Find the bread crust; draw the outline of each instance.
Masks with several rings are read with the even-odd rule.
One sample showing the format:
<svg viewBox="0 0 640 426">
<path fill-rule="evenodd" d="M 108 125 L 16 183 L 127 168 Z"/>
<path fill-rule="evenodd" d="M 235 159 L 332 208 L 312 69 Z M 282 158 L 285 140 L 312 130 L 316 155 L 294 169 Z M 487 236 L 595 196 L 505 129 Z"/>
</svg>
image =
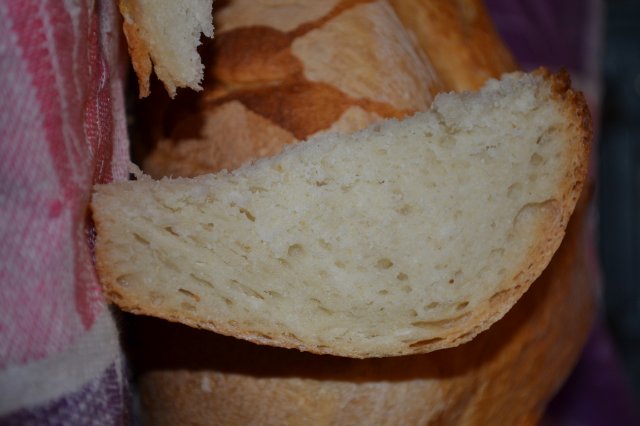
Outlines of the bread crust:
<svg viewBox="0 0 640 426">
<path fill-rule="evenodd" d="M 381 424 L 385 418 L 391 424 L 537 424 L 545 405 L 561 384 L 574 364 L 586 339 L 595 307 L 597 288 L 586 270 L 582 226 L 586 205 L 584 201 L 574 215 L 562 245 L 543 274 L 504 317 L 472 341 L 458 347 L 428 354 L 384 359 L 352 360 L 257 345 L 162 321 L 136 317 L 129 341 L 133 342 L 134 364 L 140 373 L 139 380 L 143 406 L 150 424 L 249 424 L 253 422 L 277 424 Z M 391 2 L 406 28 L 411 30 L 436 72 L 435 91 L 477 88 L 488 76 L 495 77 L 516 68 L 515 63 L 495 33 L 481 1 L 421 1 L 416 4 L 400 0 Z M 194 153 L 208 145 L 206 138 L 180 137 L 180 131 L 162 132 L 160 137 L 176 150 L 158 154 L 160 166 L 153 170 L 154 160 L 146 161 L 147 172 L 153 175 L 191 176 L 225 168 L 232 169 L 261 154 L 245 155 L 239 146 L 252 146 L 255 135 L 248 137 L 234 136 L 228 139 L 236 144 L 219 144 L 221 153 L 205 166 L 198 162 L 196 156 L 182 156 L 179 146 L 184 139 Z M 253 5 L 248 10 L 256 12 L 251 21 L 240 0 L 235 0 L 236 12 L 226 17 L 216 9 L 218 34 L 252 25 L 263 25 L 287 32 L 299 12 L 291 10 L 286 19 L 266 18 L 269 14 Z M 291 135 L 282 140 L 281 147 L 298 139 L 276 121 L 266 117 L 262 123 L 256 123 L 255 134 L 266 123 Z M 489 22 L 489 35 L 479 34 L 465 22 Z M 295 20 L 294 27 L 324 15 L 323 11 Z M 199 109 L 215 114 L 216 103 L 207 110 L 204 101 Z M 470 4 L 481 5 L 470 12 L 464 8 Z M 258 114 L 241 104 L 247 115 Z M 349 129 L 363 128 L 367 122 L 361 122 Z M 515 297 L 507 292 L 495 299 Z M 222 130 L 228 118 L 217 122 Z M 248 121 L 237 112 L 240 122 Z M 205 83 L 205 91 L 213 89 Z"/>
<path fill-rule="evenodd" d="M 129 52 L 133 67 L 138 79 L 139 95 L 140 99 L 146 97 L 150 94 L 150 78 L 153 66 L 151 61 L 149 48 L 147 40 L 141 36 L 139 28 L 134 18 L 133 7 L 129 0 L 120 0 L 118 4 L 120 12 L 123 17 L 123 31 L 127 41 Z"/>
<path fill-rule="evenodd" d="M 335 2 L 333 8 L 307 1 L 282 5 L 275 3 L 254 6 L 262 15 L 275 17 L 259 25 L 250 24 L 259 18 L 247 13 L 243 2 L 227 4 L 215 13 L 216 39 L 205 47 L 205 62 L 210 65 L 205 76 L 204 90 L 193 99 L 188 107 L 180 106 L 171 107 L 154 123 L 163 127 L 155 130 L 162 142 L 143 160 L 143 169 L 154 177 L 168 176 L 193 176 L 204 173 L 202 167 L 175 169 L 176 164 L 198 164 L 198 150 L 186 155 L 181 144 L 198 145 L 201 149 L 217 153 L 208 160 L 210 173 L 223 169 L 232 170 L 260 157 L 260 153 L 238 155 L 237 151 L 255 143 L 251 137 L 244 137 L 228 144 L 229 139 L 208 137 L 202 127 L 197 135 L 184 136 L 184 126 L 170 124 L 183 122 L 184 110 L 196 111 L 203 121 L 222 129 L 238 126 L 258 116 L 269 123 L 265 128 L 278 128 L 294 137 L 273 139 L 273 146 L 280 148 L 330 130 L 336 122 L 342 121 L 341 132 L 349 133 L 386 118 L 400 118 L 428 108 L 435 94 L 444 90 L 428 59 L 411 37 L 386 1 L 356 0 Z M 235 119 L 215 120 L 215 116 L 230 103 L 239 104 L 245 109 Z M 355 108 L 364 119 L 354 121 L 348 119 Z M 298 19 L 292 16 L 293 10 L 306 14 Z M 190 129 L 198 129 L 198 124 L 191 121 Z M 281 14 L 286 24 L 275 18 Z M 297 23 L 295 27 L 288 25 L 289 21 Z"/>
<path fill-rule="evenodd" d="M 151 425 L 196 424 L 245 425 L 253 422 L 288 425 L 367 424 L 409 425 L 430 424 L 487 425 L 499 424 L 538 425 L 548 401 L 558 390 L 575 364 L 588 335 L 596 305 L 597 285 L 587 273 L 584 224 L 589 197 L 586 191 L 570 222 L 565 239 L 549 266 L 531 288 L 502 319 L 472 341 L 458 347 L 426 354 L 391 358 L 359 360 L 319 355 L 257 345 L 156 319 L 136 317 L 129 337 L 133 344 L 143 408 Z M 166 344 L 168 340 L 174 343 L 168 348 Z"/>
<path fill-rule="evenodd" d="M 500 39 L 482 0 L 390 0 L 391 4 L 406 28 L 412 32 L 423 51 L 427 54 L 446 90 L 460 91 L 478 89 L 488 78 L 495 78 L 503 73 L 516 71 L 518 67 L 516 61 Z"/>
<path fill-rule="evenodd" d="M 535 209 L 536 215 L 543 214 L 543 218 L 536 217 L 538 228 L 531 250 L 516 276 L 506 276 L 497 287 L 497 294 L 484 298 L 471 309 L 438 325 L 444 334 L 430 335 L 424 340 L 408 340 L 383 342 L 348 342 L 327 344 L 321 341 L 302 340 L 292 334 L 287 328 L 270 331 L 256 329 L 217 318 L 207 318 L 192 310 L 159 305 L 118 284 L 118 273 L 111 269 L 111 264 L 116 263 L 111 257 L 108 244 L 102 243 L 100 235 L 109 235 L 109 229 L 103 224 L 99 209 L 94 216 L 98 232 L 97 251 L 97 265 L 107 297 L 127 311 L 155 316 L 251 341 L 260 344 L 294 348 L 315 353 L 328 354 L 358 358 L 402 355 L 431 352 L 438 349 L 453 347 L 470 340 L 504 315 L 515 303 L 544 269 L 561 242 L 567 224 L 581 190 L 585 178 L 590 142 L 590 118 L 583 97 L 572 90 L 566 72 L 555 75 L 540 69 L 536 74 L 536 90 L 550 91 L 550 100 L 565 117 L 564 126 L 554 131 L 564 133 L 558 138 L 567 144 L 562 150 L 563 164 L 559 170 L 569 170 L 559 187 L 554 190 L 553 199 L 543 201 L 533 206 L 526 205 L 521 211 L 525 217 L 529 212 L 529 207 Z M 514 79 L 522 79 L 525 75 L 516 72 Z"/>
</svg>

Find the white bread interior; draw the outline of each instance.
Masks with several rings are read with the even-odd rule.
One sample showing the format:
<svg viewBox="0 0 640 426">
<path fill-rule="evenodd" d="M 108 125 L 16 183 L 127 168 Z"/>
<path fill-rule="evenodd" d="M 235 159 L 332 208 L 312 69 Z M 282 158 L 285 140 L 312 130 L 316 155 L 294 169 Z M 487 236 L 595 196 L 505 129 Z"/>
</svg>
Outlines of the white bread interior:
<svg viewBox="0 0 640 426">
<path fill-rule="evenodd" d="M 119 7 L 124 20 L 123 27 L 133 65 L 138 77 L 140 97 L 149 95 L 149 79 L 153 69 L 171 97 L 175 96 L 177 88 L 187 87 L 196 90 L 202 90 L 201 83 L 203 76 L 203 66 L 197 48 L 200 44 L 201 33 L 210 38 L 213 37 L 212 8 L 213 0 L 119 0 Z"/>
<path fill-rule="evenodd" d="M 260 343 L 351 357 L 385 356 L 427 352 L 466 342 L 504 315 L 547 265 L 561 240 L 585 177 L 590 133 L 588 113 L 582 96 L 570 90 L 565 76 L 539 72 L 531 74 L 513 73 L 487 83 L 478 93 L 440 94 L 430 110 L 401 121 L 391 120 L 349 136 L 325 134 L 294 146 L 277 155 L 232 171 L 190 179 L 142 180 L 97 186 L 92 205 L 97 231 L 97 267 L 108 298 L 126 310 L 160 317 Z"/>
</svg>

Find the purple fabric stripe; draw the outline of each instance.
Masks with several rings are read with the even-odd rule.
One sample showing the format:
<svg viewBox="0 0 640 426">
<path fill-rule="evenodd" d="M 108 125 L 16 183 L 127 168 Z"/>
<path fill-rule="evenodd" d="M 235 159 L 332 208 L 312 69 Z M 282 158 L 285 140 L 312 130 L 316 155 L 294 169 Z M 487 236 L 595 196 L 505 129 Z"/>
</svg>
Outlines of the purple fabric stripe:
<svg viewBox="0 0 640 426">
<path fill-rule="evenodd" d="M 640 416 L 633 400 L 629 380 L 624 373 L 609 334 L 602 321 L 598 321 L 593 331 L 582 358 L 564 387 L 549 406 L 546 419 L 550 425 L 576 425 L 589 426 L 612 425 L 640 425 Z"/>
<path fill-rule="evenodd" d="M 131 425 L 128 408 L 129 394 L 125 381 L 121 380 L 122 375 L 118 372 L 122 367 L 114 363 L 99 376 L 74 393 L 62 396 L 58 399 L 41 406 L 21 409 L 1 418 L 0 419 L 0 426 L 68 426 L 93 425 L 97 426 L 108 425 Z"/>
<path fill-rule="evenodd" d="M 589 1 L 580 0 L 547 1 L 533 0 L 485 0 L 499 32 L 510 47 L 516 58 L 525 69 L 533 68 L 543 64 L 551 68 L 563 67 L 581 71 L 585 68 L 585 56 L 596 52 L 588 52 L 585 45 L 587 38 L 585 34 L 586 25 L 590 20 L 589 14 L 594 10 Z"/>
</svg>

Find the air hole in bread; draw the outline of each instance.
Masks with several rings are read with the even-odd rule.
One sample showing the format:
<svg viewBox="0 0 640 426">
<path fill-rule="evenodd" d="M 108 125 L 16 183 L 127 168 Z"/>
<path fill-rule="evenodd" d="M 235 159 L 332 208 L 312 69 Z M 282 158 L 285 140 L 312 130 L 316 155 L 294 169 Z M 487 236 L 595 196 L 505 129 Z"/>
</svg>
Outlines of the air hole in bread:
<svg viewBox="0 0 640 426">
<path fill-rule="evenodd" d="M 325 180 L 320 180 L 322 181 L 317 181 L 315 182 L 315 186 L 320 187 L 325 186 L 327 185 L 327 181 Z"/>
<path fill-rule="evenodd" d="M 334 311 L 328 308 L 327 308 L 323 305 L 318 305 L 317 308 L 321 311 L 328 315 L 333 315 L 334 313 Z"/>
<path fill-rule="evenodd" d="M 521 207 L 514 219 L 514 227 L 522 226 L 526 226 L 542 217 L 546 216 L 551 221 L 560 214 L 560 205 L 558 201 L 554 199 L 550 199 L 539 203 L 528 203 Z"/>
<path fill-rule="evenodd" d="M 392 267 L 393 266 L 393 262 L 387 258 L 382 258 L 378 260 L 376 264 L 376 267 L 380 269 L 388 269 Z"/>
<path fill-rule="evenodd" d="M 512 199 L 517 198 L 522 190 L 522 184 L 518 182 L 514 183 L 515 184 L 510 185 L 508 189 L 507 190 L 507 196 Z"/>
<path fill-rule="evenodd" d="M 203 247 L 206 243 L 204 241 L 200 236 L 201 235 L 189 235 L 188 238 L 199 247 Z"/>
<path fill-rule="evenodd" d="M 341 269 L 344 269 L 346 266 L 344 262 L 339 260 L 335 261 L 335 266 Z"/>
<path fill-rule="evenodd" d="M 435 337 L 435 338 L 428 339 L 417 341 L 409 345 L 410 348 L 418 348 L 432 344 L 437 342 L 443 340 L 443 339 L 439 337 Z"/>
<path fill-rule="evenodd" d="M 549 128 L 545 131 L 537 138 L 536 143 L 537 145 L 544 146 L 548 141 L 552 139 L 555 134 L 558 128 L 554 125 Z"/>
<path fill-rule="evenodd" d="M 290 245 L 287 251 L 288 256 L 293 257 L 300 256 L 304 254 L 304 249 L 302 245 L 295 243 L 297 244 L 294 244 Z"/>
<path fill-rule="evenodd" d="M 414 318 L 418 316 L 418 314 L 416 310 L 415 309 L 411 309 L 409 312 L 409 316 L 413 317 Z"/>
<path fill-rule="evenodd" d="M 163 265 L 172 270 L 179 273 L 181 272 L 181 268 L 175 263 L 171 256 L 167 254 L 163 251 L 158 249 L 151 249 L 152 255 L 161 261 Z"/>
<path fill-rule="evenodd" d="M 417 321 L 410 324 L 414 326 L 420 328 L 446 327 L 468 316 L 471 312 L 467 312 L 460 315 L 454 316 L 456 317 L 447 318 L 439 320 L 423 321 Z M 462 302 L 465 303 L 469 302 Z"/>
<path fill-rule="evenodd" d="M 253 297 L 260 300 L 264 300 L 264 297 L 257 292 L 251 288 L 234 279 L 229 280 L 230 284 L 230 285 L 236 288 L 240 289 L 240 291 L 246 295 Z"/>
<path fill-rule="evenodd" d="M 500 301 L 507 297 L 514 290 L 512 289 L 504 289 L 494 294 L 489 298 L 490 302 L 495 303 Z"/>
<path fill-rule="evenodd" d="M 402 272 L 401 272 L 397 274 L 396 278 L 400 281 L 406 281 L 408 280 L 408 276 L 406 273 Z M 410 290 L 411 288 L 408 286 L 404 286 L 407 287 L 408 287 L 410 292 Z"/>
<path fill-rule="evenodd" d="M 183 288 L 179 288 L 178 291 L 180 293 L 189 297 L 195 301 L 199 303 L 201 299 L 200 296 L 188 290 Z"/>
<path fill-rule="evenodd" d="M 160 293 L 155 291 L 151 291 L 149 294 L 150 300 L 152 305 L 157 306 L 161 304 L 164 300 L 164 296 Z"/>
<path fill-rule="evenodd" d="M 133 233 L 134 240 L 144 245 L 149 245 L 150 243 L 149 241 L 141 236 L 137 233 Z"/>
<path fill-rule="evenodd" d="M 204 223 L 199 226 L 205 231 L 209 232 L 213 231 L 213 227 L 214 227 L 213 223 L 209 222 L 210 223 Z"/>
<path fill-rule="evenodd" d="M 193 304 L 186 302 L 182 302 L 180 306 L 183 309 L 186 311 L 195 312 L 197 308 Z"/>
<path fill-rule="evenodd" d="M 439 139 L 439 145 L 447 149 L 453 148 L 456 144 L 456 138 L 450 135 L 447 135 Z"/>
<path fill-rule="evenodd" d="M 266 294 L 274 298 L 281 298 L 283 297 L 282 294 L 274 290 L 269 290 L 265 291 Z"/>
<path fill-rule="evenodd" d="M 389 294 L 389 291 L 385 289 L 383 289 L 377 292 L 379 293 L 377 294 L 381 295 L 385 295 Z"/>
<path fill-rule="evenodd" d="M 319 246 L 328 251 L 330 251 L 332 248 L 331 244 L 322 238 L 321 238 L 318 240 Z"/>
<path fill-rule="evenodd" d="M 530 160 L 530 164 L 534 166 L 538 166 L 542 164 L 544 162 L 544 158 L 540 155 L 538 153 L 534 153 L 531 157 Z"/>
<path fill-rule="evenodd" d="M 193 273 L 191 273 L 189 274 L 192 279 L 198 283 L 203 285 L 209 288 L 210 289 L 215 289 L 215 287 L 212 282 L 209 281 L 205 279 L 199 277 Z"/>
<path fill-rule="evenodd" d="M 236 239 L 235 243 L 237 246 L 241 248 L 243 252 L 248 253 L 252 252 L 251 251 L 251 246 L 243 243 L 237 240 Z"/>
<path fill-rule="evenodd" d="M 396 212 L 402 215 L 406 215 L 405 216 L 410 214 L 412 209 L 412 206 L 408 204 L 404 204 L 404 205 L 397 209 L 396 208 Z"/>
<path fill-rule="evenodd" d="M 252 222 L 255 222 L 255 217 L 251 212 L 246 209 L 242 208 L 239 209 L 240 213 L 244 214 L 246 218 Z"/>
<path fill-rule="evenodd" d="M 177 237 L 181 236 L 170 226 L 166 226 L 165 228 L 164 226 L 164 230 L 168 233 L 176 237 Z"/>
<path fill-rule="evenodd" d="M 426 304 L 426 309 L 433 309 L 439 306 L 439 303 L 437 302 L 432 302 L 427 305 Z"/>
<path fill-rule="evenodd" d="M 281 265 L 285 267 L 290 267 L 290 265 L 288 261 L 286 259 L 282 258 L 279 258 L 277 259 L 280 264 Z"/>
<path fill-rule="evenodd" d="M 460 303 L 459 302 L 456 306 L 456 310 L 460 311 L 461 310 L 465 309 L 469 304 L 468 300 Z"/>
</svg>

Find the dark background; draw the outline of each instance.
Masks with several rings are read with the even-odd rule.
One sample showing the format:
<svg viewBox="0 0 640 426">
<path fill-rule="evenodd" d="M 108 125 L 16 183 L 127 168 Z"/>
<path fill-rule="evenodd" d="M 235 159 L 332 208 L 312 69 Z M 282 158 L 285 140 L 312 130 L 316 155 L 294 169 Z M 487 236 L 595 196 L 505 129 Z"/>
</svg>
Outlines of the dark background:
<svg viewBox="0 0 640 426">
<path fill-rule="evenodd" d="M 599 212 L 598 241 L 604 281 L 604 305 L 606 321 L 634 389 L 637 401 L 640 401 L 640 0 L 613 0 L 605 3 L 605 46 L 602 63 L 603 91 L 601 130 L 599 139 L 598 186 L 597 192 Z"/>
<path fill-rule="evenodd" d="M 568 414 L 557 417 L 589 425 L 604 424 L 637 424 L 640 404 L 640 0 L 485 0 L 499 32 L 523 68 L 530 69 L 543 65 L 552 69 L 569 68 L 576 85 L 586 92 L 594 118 L 596 132 L 592 170 L 596 180 L 596 194 L 593 220 L 594 242 L 594 257 L 600 269 L 602 294 L 600 315 L 584 354 L 569 382 L 556 400 L 555 408 Z M 637 413 L 623 421 L 613 414 L 630 409 Z M 598 418 L 609 420 L 602 424 Z"/>
</svg>

